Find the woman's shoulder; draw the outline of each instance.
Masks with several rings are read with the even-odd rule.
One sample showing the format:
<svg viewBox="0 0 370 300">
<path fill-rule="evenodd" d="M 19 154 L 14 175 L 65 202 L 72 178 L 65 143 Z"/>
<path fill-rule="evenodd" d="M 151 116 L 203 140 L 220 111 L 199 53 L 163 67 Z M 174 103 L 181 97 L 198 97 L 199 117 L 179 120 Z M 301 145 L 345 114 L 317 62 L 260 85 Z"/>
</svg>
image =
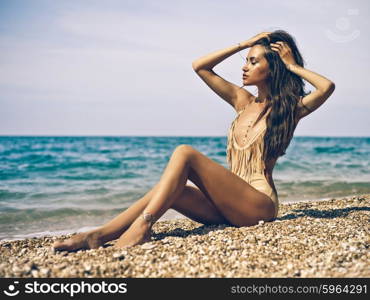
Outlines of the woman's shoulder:
<svg viewBox="0 0 370 300">
<path fill-rule="evenodd" d="M 236 100 L 234 106 L 235 111 L 239 113 L 239 112 L 243 111 L 246 107 L 254 101 L 255 97 L 250 93 L 244 89 L 240 89 L 240 91 L 238 92 Z"/>
</svg>

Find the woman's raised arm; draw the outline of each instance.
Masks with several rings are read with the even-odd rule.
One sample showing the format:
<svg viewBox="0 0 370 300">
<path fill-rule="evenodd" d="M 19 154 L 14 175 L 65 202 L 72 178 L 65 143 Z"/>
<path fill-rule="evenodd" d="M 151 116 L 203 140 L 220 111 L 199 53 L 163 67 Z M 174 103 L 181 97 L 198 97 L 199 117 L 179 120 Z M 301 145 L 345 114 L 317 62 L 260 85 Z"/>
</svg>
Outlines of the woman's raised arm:
<svg viewBox="0 0 370 300">
<path fill-rule="evenodd" d="M 250 39 L 240 43 L 217 51 L 211 53 L 193 61 L 192 66 L 194 70 L 203 81 L 218 95 L 232 106 L 237 111 L 241 110 L 252 98 L 253 96 L 250 92 L 226 80 L 213 71 L 213 67 L 220 63 L 228 57 L 238 52 L 239 51 L 247 48 L 253 46 L 253 43 L 259 39 L 268 35 L 267 31 L 266 33 L 262 33 L 255 36 Z"/>
<path fill-rule="evenodd" d="M 202 69 L 211 70 L 215 66 L 224 60 L 228 57 L 242 50 L 253 46 L 254 42 L 264 37 L 268 37 L 269 32 L 263 32 L 251 38 L 236 45 L 210 53 L 193 61 L 192 66 L 195 71 Z"/>
<path fill-rule="evenodd" d="M 297 64 L 296 63 L 292 54 L 290 47 L 282 41 L 279 41 L 275 43 L 271 43 L 271 49 L 277 52 L 284 63 L 288 70 L 303 78 L 311 84 L 317 89 L 306 96 L 302 98 L 302 107 L 300 103 L 298 104 L 300 109 L 298 119 L 302 118 L 306 116 L 315 110 L 323 104 L 335 90 L 335 86 L 334 82 L 319 74 L 309 70 Z M 309 110 L 305 109 L 306 106 Z"/>
</svg>

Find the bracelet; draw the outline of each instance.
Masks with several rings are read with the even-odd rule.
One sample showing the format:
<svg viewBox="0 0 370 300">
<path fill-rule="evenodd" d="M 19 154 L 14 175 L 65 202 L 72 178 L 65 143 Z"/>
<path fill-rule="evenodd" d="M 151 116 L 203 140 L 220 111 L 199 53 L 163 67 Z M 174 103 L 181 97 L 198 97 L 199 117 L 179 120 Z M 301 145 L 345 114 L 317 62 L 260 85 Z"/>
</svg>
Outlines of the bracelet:
<svg viewBox="0 0 370 300">
<path fill-rule="evenodd" d="M 143 215 L 143 219 L 147 222 L 151 224 L 154 223 L 154 216 L 152 214 L 143 212 L 142 217 Z"/>
</svg>

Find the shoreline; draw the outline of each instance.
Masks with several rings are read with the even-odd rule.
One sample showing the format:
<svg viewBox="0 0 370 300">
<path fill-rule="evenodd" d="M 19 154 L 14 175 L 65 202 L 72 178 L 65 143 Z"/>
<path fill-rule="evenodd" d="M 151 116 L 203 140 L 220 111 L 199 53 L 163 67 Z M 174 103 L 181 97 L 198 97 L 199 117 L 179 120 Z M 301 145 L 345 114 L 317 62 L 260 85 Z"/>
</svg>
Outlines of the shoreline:
<svg viewBox="0 0 370 300">
<path fill-rule="evenodd" d="M 51 236 L 63 236 L 86 231 L 99 227 L 97 226 L 85 226 L 77 229 L 57 230 L 53 231 L 53 230 L 49 231 L 37 232 L 28 233 L 23 236 L 15 238 L 6 238 L 0 239 L 0 244 L 3 242 L 17 241 L 34 238 L 41 238 Z M 331 199 L 344 198 L 348 198 L 357 197 L 357 194 L 351 194 L 341 197 L 329 197 L 312 199 L 294 200 L 289 200 L 282 203 L 280 201 L 280 205 L 285 205 L 301 203 L 312 203 L 331 200 Z M 187 217 L 176 211 L 172 209 L 170 209 L 164 213 L 158 221 L 168 221 L 182 219 L 188 219 Z M 363 194 L 366 196 L 367 194 Z"/>
<path fill-rule="evenodd" d="M 185 218 L 160 221 L 153 225 L 153 234 L 150 242 L 124 250 L 113 248 L 115 241 L 108 242 L 105 246 L 98 249 L 80 251 L 68 253 L 64 251 L 55 253 L 50 247 L 53 242 L 61 237 L 52 236 L 0 242 L 0 277 L 150 277 L 154 278 L 163 277 L 228 277 L 232 278 L 239 277 L 370 277 L 370 235 L 369 230 L 370 208 L 370 194 L 349 197 L 335 198 L 324 201 L 301 202 L 292 204 L 280 204 L 278 218 L 272 222 L 262 222 L 258 225 L 240 228 L 226 225 L 204 225 Z M 68 238 L 70 234 L 62 237 Z"/>
</svg>

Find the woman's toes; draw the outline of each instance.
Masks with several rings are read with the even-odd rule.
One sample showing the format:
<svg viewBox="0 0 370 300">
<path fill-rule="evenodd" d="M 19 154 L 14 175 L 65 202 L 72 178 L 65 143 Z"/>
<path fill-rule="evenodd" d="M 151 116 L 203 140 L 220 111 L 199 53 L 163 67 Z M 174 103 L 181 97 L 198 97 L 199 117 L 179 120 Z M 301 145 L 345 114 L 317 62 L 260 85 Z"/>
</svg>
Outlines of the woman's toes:
<svg viewBox="0 0 370 300">
<path fill-rule="evenodd" d="M 63 251 L 72 251 L 86 247 L 86 239 L 84 234 L 79 234 L 77 235 L 72 237 L 64 241 L 58 241 L 53 244 L 53 248 L 56 250 Z"/>
<path fill-rule="evenodd" d="M 64 241 L 57 241 L 53 244 L 53 248 L 56 250 L 63 251 L 72 251 L 80 249 L 95 249 L 100 247 L 103 243 L 100 238 L 100 232 L 96 231 L 90 231 L 92 232 L 88 232 L 80 233 Z"/>
<path fill-rule="evenodd" d="M 65 250 L 70 251 L 72 247 L 71 243 L 67 241 L 58 241 L 53 244 L 53 248 L 56 250 L 62 251 Z"/>
</svg>

